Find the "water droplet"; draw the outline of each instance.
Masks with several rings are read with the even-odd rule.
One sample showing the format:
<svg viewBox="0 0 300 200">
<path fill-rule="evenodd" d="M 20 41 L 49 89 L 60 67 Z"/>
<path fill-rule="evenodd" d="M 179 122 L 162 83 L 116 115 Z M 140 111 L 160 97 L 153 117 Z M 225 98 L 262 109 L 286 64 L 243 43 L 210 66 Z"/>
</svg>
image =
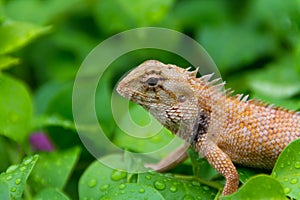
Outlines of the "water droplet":
<svg viewBox="0 0 300 200">
<path fill-rule="evenodd" d="M 287 194 L 291 191 L 291 189 L 287 187 L 285 188 L 284 189 L 284 193 Z"/>
<path fill-rule="evenodd" d="M 17 190 L 16 187 L 12 187 L 10 190 L 11 192 L 15 192 Z"/>
<path fill-rule="evenodd" d="M 88 182 L 88 186 L 91 187 L 91 188 L 96 186 L 97 184 L 97 180 L 96 179 L 92 179 Z"/>
<path fill-rule="evenodd" d="M 157 173 L 154 171 L 149 171 L 148 173 L 152 175 L 155 175 Z M 159 173 L 159 175 L 160 175 L 160 174 Z"/>
<path fill-rule="evenodd" d="M 284 163 L 281 163 L 280 166 L 282 168 L 284 168 Z"/>
<path fill-rule="evenodd" d="M 154 187 L 159 190 L 164 190 L 166 186 L 163 182 L 159 181 L 155 181 L 154 183 Z"/>
<path fill-rule="evenodd" d="M 287 161 L 287 165 L 291 165 L 291 162 L 289 161 Z"/>
<path fill-rule="evenodd" d="M 139 193 L 144 193 L 146 191 L 144 190 L 146 189 L 142 188 L 140 190 L 139 188 Z"/>
<path fill-rule="evenodd" d="M 177 191 L 177 187 L 173 185 L 170 187 L 170 191 L 172 192 L 176 192 Z"/>
<path fill-rule="evenodd" d="M 15 184 L 18 185 L 21 183 L 21 179 L 19 178 L 18 177 L 15 181 Z"/>
<path fill-rule="evenodd" d="M 291 179 L 290 183 L 292 184 L 296 184 L 298 181 L 298 179 L 294 178 L 292 179 Z"/>
<path fill-rule="evenodd" d="M 300 169 L 300 161 L 296 161 L 298 162 L 295 162 L 294 166 L 296 169 Z"/>
<path fill-rule="evenodd" d="M 11 180 L 12 178 L 11 174 L 10 176 L 9 174 L 6 178 L 7 181 Z"/>
<path fill-rule="evenodd" d="M 12 165 L 9 167 L 8 168 L 6 171 L 6 173 L 10 173 L 14 172 L 14 170 L 19 166 L 15 165 Z"/>
<path fill-rule="evenodd" d="M 20 171 L 24 172 L 26 169 L 25 165 L 24 167 L 23 165 L 20 169 Z"/>
<path fill-rule="evenodd" d="M 273 175 L 275 178 L 279 176 L 278 175 L 276 171 L 274 171 Z"/>
<path fill-rule="evenodd" d="M 121 189 L 122 190 L 126 188 L 126 185 L 122 183 L 121 185 L 120 183 L 119 189 Z"/>
<path fill-rule="evenodd" d="M 30 158 L 28 158 L 23 161 L 24 165 L 29 165 L 32 161 L 32 159 Z"/>
<path fill-rule="evenodd" d="M 194 198 L 190 195 L 185 195 L 183 198 L 183 200 L 194 200 Z"/>
<path fill-rule="evenodd" d="M 177 182 L 173 182 L 173 186 L 174 184 L 175 186 L 180 184 Z"/>
<path fill-rule="evenodd" d="M 110 185 L 109 184 L 105 184 L 101 186 L 100 189 L 102 191 L 104 191 L 108 189 Z"/>
<path fill-rule="evenodd" d="M 151 176 L 150 175 L 146 175 L 146 179 L 149 180 L 151 179 Z"/>
<path fill-rule="evenodd" d="M 200 186 L 200 183 L 196 181 L 192 181 L 192 185 L 196 186 Z"/>
<path fill-rule="evenodd" d="M 210 188 L 207 186 L 203 186 L 202 188 L 206 191 L 208 191 Z"/>
<path fill-rule="evenodd" d="M 288 178 L 284 178 L 284 181 L 287 182 L 288 182 Z"/>
<path fill-rule="evenodd" d="M 127 175 L 127 173 L 123 171 L 118 170 L 114 170 L 111 175 L 111 179 L 115 181 L 121 180 L 122 179 L 126 177 Z"/>
</svg>

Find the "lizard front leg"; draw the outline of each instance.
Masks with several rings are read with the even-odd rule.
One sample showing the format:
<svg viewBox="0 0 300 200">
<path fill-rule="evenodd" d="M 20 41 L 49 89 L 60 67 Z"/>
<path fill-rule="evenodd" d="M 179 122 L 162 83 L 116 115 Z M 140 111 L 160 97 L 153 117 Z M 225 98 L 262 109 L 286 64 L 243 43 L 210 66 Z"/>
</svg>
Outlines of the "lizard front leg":
<svg viewBox="0 0 300 200">
<path fill-rule="evenodd" d="M 206 141 L 203 141 L 201 145 L 198 144 L 200 149 L 199 153 L 205 157 L 212 167 L 216 169 L 221 175 L 225 177 L 226 181 L 222 194 L 223 195 L 228 195 L 233 193 L 238 189 L 239 181 L 239 177 L 238 173 L 229 156 L 218 147 L 215 143 Z M 206 143 L 208 144 L 203 144 Z"/>
<path fill-rule="evenodd" d="M 156 171 L 161 172 L 166 171 L 175 167 L 176 166 L 180 163 L 187 159 L 188 155 L 187 155 L 186 151 L 190 145 L 191 144 L 185 143 L 176 149 L 156 164 L 146 164 L 145 167 L 149 167 L 155 170 Z"/>
</svg>

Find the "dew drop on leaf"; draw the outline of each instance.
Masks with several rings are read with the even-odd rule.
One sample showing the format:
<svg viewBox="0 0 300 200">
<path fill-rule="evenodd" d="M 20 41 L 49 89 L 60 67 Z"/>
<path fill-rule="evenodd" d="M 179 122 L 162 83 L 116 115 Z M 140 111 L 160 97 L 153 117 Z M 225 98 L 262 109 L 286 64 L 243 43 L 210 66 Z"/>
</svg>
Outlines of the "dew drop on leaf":
<svg viewBox="0 0 300 200">
<path fill-rule="evenodd" d="M 19 178 L 18 177 L 15 181 L 15 184 L 18 185 L 21 183 L 21 179 Z"/>
<path fill-rule="evenodd" d="M 146 189 L 142 188 L 140 190 L 139 188 L 139 193 L 144 193 L 146 191 L 144 190 Z"/>
<path fill-rule="evenodd" d="M 146 179 L 149 180 L 151 179 L 151 176 L 150 175 L 146 175 Z"/>
<path fill-rule="evenodd" d="M 96 186 L 97 184 L 97 180 L 96 179 L 92 179 L 88 182 L 88 186 L 91 187 L 91 188 Z"/>
<path fill-rule="evenodd" d="M 14 172 L 14 170 L 19 166 L 15 165 L 11 165 L 6 171 L 6 173 L 10 173 Z"/>
<path fill-rule="evenodd" d="M 288 187 L 287 187 L 285 188 L 284 189 L 284 193 L 287 194 L 292 190 Z"/>
<path fill-rule="evenodd" d="M 209 189 L 209 188 L 210 187 L 206 186 L 201 187 L 206 191 L 210 190 Z"/>
<path fill-rule="evenodd" d="M 10 176 L 9 174 L 6 178 L 7 181 L 11 180 L 12 178 L 11 174 Z"/>
<path fill-rule="evenodd" d="M 115 181 L 121 180 L 122 179 L 126 177 L 127 173 L 122 171 L 116 170 L 114 170 L 111 175 L 111 179 Z"/>
<path fill-rule="evenodd" d="M 296 178 L 292 178 L 294 179 L 291 179 L 290 183 L 292 184 L 296 184 L 298 181 L 298 179 Z"/>
<path fill-rule="evenodd" d="M 200 186 L 200 183 L 196 181 L 192 181 L 192 185 L 196 186 Z"/>
<path fill-rule="evenodd" d="M 31 160 L 33 159 L 29 158 L 27 159 L 23 162 L 25 166 L 26 165 L 28 165 L 33 161 Z"/>
<path fill-rule="evenodd" d="M 300 169 L 300 161 L 296 161 L 298 162 L 295 162 L 294 166 L 296 169 Z"/>
<path fill-rule="evenodd" d="M 21 172 L 24 172 L 26 169 L 26 167 L 22 166 L 20 169 Z"/>
<path fill-rule="evenodd" d="M 172 192 L 176 192 L 177 191 L 177 187 L 173 185 L 170 187 L 170 191 Z"/>
<path fill-rule="evenodd" d="M 120 183 L 119 189 L 121 189 L 122 190 L 126 188 L 126 185 L 122 183 L 121 185 Z"/>
<path fill-rule="evenodd" d="M 16 187 L 12 187 L 10 190 L 11 192 L 15 192 L 17 190 Z"/>
<path fill-rule="evenodd" d="M 110 185 L 109 184 L 105 184 L 101 186 L 100 189 L 102 191 L 104 191 L 108 189 Z"/>
<path fill-rule="evenodd" d="M 164 190 L 166 186 L 163 182 L 159 181 L 155 181 L 154 183 L 154 187 L 159 190 Z"/>
</svg>

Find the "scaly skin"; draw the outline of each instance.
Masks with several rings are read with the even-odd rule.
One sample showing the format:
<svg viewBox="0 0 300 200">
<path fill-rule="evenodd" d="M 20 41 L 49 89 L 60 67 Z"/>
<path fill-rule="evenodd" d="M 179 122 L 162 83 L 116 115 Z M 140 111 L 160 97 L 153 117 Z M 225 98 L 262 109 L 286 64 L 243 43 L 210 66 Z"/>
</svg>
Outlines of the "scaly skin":
<svg viewBox="0 0 300 200">
<path fill-rule="evenodd" d="M 300 114 L 298 113 L 267 105 L 255 100 L 247 100 L 247 96 L 242 98 L 242 95 L 230 96 L 230 92 L 222 90 L 224 83 L 218 83 L 218 80 L 208 81 L 213 75 L 207 75 L 196 79 L 197 70 L 191 72 L 173 65 L 167 65 L 155 60 L 149 60 L 140 65 L 132 71 L 118 84 L 117 91 L 126 98 L 142 106 L 154 116 L 167 128 L 174 134 L 178 135 L 198 151 L 200 155 L 205 157 L 208 161 L 219 173 L 225 177 L 226 181 L 222 194 L 227 195 L 233 193 L 238 189 L 239 179 L 237 171 L 233 163 L 256 168 L 271 169 L 282 150 L 291 142 L 300 137 Z"/>
</svg>

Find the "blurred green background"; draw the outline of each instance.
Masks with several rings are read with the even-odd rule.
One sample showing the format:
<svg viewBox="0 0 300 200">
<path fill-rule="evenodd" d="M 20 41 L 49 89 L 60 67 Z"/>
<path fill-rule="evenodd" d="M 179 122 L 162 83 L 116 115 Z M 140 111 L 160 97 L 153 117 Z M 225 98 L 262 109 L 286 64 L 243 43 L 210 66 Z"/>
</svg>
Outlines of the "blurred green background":
<svg viewBox="0 0 300 200">
<path fill-rule="evenodd" d="M 151 0 L 147 1 L 133 0 L 0 0 L 0 135 L 0 155 L 1 159 L 0 170 L 6 169 L 10 164 L 19 162 L 23 156 L 32 153 L 28 140 L 30 134 L 37 131 L 42 131 L 48 134 L 56 149 L 61 150 L 82 145 L 72 123 L 72 91 L 73 81 L 80 65 L 91 50 L 102 41 L 115 34 L 133 28 L 150 26 L 168 28 L 179 31 L 195 39 L 206 49 L 217 65 L 227 85 L 239 93 L 248 93 L 252 98 L 256 98 L 295 110 L 300 109 L 300 0 L 262 0 L 244 1 L 232 0 Z M 105 74 L 103 79 L 104 85 L 99 87 L 96 100 L 100 123 L 105 131 L 117 145 L 136 151 L 144 148 L 152 149 L 154 144 L 144 141 L 139 144 L 123 136 L 114 121 L 110 109 L 110 96 L 119 78 L 130 69 L 148 59 L 156 59 L 188 68 L 189 63 L 167 52 L 148 49 L 131 52 L 116 60 Z M 82 154 L 69 183 L 66 189 L 70 196 L 76 198 L 77 181 L 83 171 L 94 158 L 82 148 Z M 132 114 L 138 119 L 144 119 L 145 113 L 136 106 Z M 165 136 L 162 140 L 168 140 L 172 136 Z M 146 118 L 139 123 L 148 123 Z"/>
</svg>

